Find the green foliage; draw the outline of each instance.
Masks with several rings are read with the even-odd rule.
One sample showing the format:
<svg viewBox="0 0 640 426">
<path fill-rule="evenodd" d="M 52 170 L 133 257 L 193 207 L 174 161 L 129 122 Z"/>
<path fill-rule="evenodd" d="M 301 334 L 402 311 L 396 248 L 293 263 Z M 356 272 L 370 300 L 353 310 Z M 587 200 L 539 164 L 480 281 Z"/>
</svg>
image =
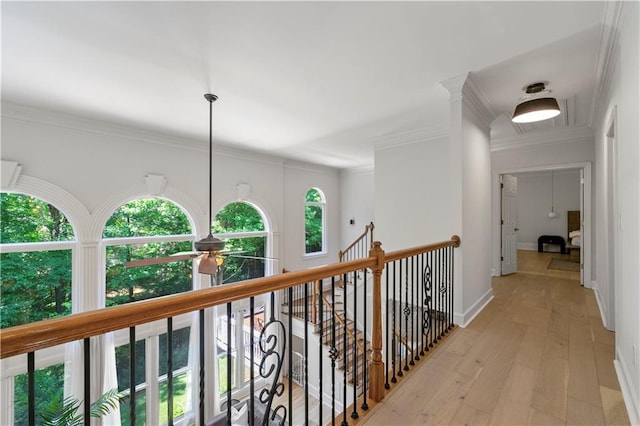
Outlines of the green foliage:
<svg viewBox="0 0 640 426">
<path fill-rule="evenodd" d="M 35 405 L 36 413 L 45 412 L 54 401 L 61 401 L 63 398 L 64 368 L 64 364 L 57 364 L 46 368 L 38 369 L 35 372 Z M 28 377 L 26 373 L 15 377 L 14 392 L 15 397 L 14 414 L 15 425 L 28 425 Z"/>
<path fill-rule="evenodd" d="M 71 250 L 51 250 L 0 254 L 1 273 L 0 326 L 4 328 L 69 314 L 71 310 Z M 0 193 L 1 243 L 24 243 L 62 241 L 73 240 L 74 236 L 72 228 L 65 216 L 53 206 L 35 198 L 20 194 Z"/>
<path fill-rule="evenodd" d="M 305 196 L 305 200 L 306 202 L 321 203 L 323 202 L 323 198 L 322 195 L 318 189 L 312 188 L 307 192 Z"/>
<path fill-rule="evenodd" d="M 106 223 L 103 233 L 104 238 L 145 236 L 166 235 L 179 235 L 191 233 L 191 227 L 187 216 L 178 206 L 166 200 L 156 198 L 134 200 L 117 209 Z"/>
<path fill-rule="evenodd" d="M 313 253 L 322 251 L 323 247 L 323 207 L 311 205 L 312 206 L 305 206 L 305 253 Z"/>
<path fill-rule="evenodd" d="M 166 256 L 193 249 L 190 241 L 173 242 L 108 246 L 106 252 L 107 307 L 192 290 L 192 262 L 189 260 L 142 267 L 125 268 L 124 264 L 128 261 Z M 191 233 L 191 227 L 186 215 L 178 206 L 168 201 L 156 198 L 135 200 L 118 208 L 107 222 L 103 234 L 104 238 L 168 235 L 187 235 Z"/>
<path fill-rule="evenodd" d="M 83 404 L 80 400 L 70 397 L 63 399 L 59 397 L 53 397 L 48 405 L 39 415 L 42 426 L 79 426 L 84 425 L 84 421 Z M 99 397 L 97 401 L 93 402 L 90 409 L 90 416 L 96 418 L 100 418 L 119 406 L 119 402 L 122 395 L 118 393 L 116 389 L 112 389 Z"/>
<path fill-rule="evenodd" d="M 259 213 L 255 208 L 248 204 L 240 202 L 235 202 L 227 205 L 216 214 L 212 228 L 213 233 L 251 232 L 254 231 L 265 231 L 263 220 Z"/>
<path fill-rule="evenodd" d="M 65 241 L 74 240 L 73 230 L 67 219 L 57 208 L 38 199 L 27 195 L 11 193 L 0 193 L 0 243 L 17 243 L 34 242 Z"/>
</svg>

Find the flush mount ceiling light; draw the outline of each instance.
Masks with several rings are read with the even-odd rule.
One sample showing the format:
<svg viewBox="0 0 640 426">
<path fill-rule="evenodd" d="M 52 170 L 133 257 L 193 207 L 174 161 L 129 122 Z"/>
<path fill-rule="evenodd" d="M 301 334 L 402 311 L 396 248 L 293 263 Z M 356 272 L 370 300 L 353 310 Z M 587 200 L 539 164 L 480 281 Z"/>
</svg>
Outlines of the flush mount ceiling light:
<svg viewBox="0 0 640 426">
<path fill-rule="evenodd" d="M 546 94 L 551 92 L 545 89 L 545 83 L 534 83 L 526 87 L 526 94 L 520 99 L 525 101 L 517 105 L 513 114 L 512 121 L 516 123 L 528 123 L 540 121 L 552 118 L 560 114 L 561 112 L 556 99 L 552 97 L 531 98 L 535 95 Z"/>
</svg>

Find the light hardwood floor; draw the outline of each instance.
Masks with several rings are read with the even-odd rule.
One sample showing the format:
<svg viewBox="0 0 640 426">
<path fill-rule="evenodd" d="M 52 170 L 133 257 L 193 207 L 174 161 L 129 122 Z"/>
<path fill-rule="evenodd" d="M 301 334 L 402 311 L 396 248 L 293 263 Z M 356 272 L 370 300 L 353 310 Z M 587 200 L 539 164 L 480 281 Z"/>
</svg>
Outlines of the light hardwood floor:
<svg viewBox="0 0 640 426">
<path fill-rule="evenodd" d="M 614 350 L 614 334 L 603 327 L 593 292 L 580 286 L 578 273 L 545 269 L 553 254 L 518 251 L 518 273 L 493 279 L 494 298 L 468 327 L 458 329 L 400 385 L 393 390 L 359 423 L 370 425 L 421 425 L 425 424 L 476 425 L 628 425 L 629 421 L 613 366 Z"/>
</svg>

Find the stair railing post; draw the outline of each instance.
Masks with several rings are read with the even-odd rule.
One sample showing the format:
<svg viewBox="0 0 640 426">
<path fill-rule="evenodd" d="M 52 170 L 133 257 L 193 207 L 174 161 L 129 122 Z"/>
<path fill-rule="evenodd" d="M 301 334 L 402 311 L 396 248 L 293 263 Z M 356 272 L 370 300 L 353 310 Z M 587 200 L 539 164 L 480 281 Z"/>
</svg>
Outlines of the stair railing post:
<svg viewBox="0 0 640 426">
<path fill-rule="evenodd" d="M 372 349 L 370 365 L 370 398 L 377 402 L 381 401 L 385 395 L 384 382 L 385 384 L 384 363 L 382 359 L 382 309 L 381 278 L 385 263 L 385 254 L 381 247 L 381 243 L 376 240 L 368 256 L 377 258 L 377 265 L 373 268 L 372 311 Z"/>
</svg>

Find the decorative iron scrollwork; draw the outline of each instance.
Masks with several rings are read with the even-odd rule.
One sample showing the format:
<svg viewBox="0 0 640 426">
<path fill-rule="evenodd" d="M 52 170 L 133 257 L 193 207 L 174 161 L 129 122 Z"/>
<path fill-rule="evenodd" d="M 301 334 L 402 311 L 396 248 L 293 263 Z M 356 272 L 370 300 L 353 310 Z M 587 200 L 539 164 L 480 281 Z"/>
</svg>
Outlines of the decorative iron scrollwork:
<svg viewBox="0 0 640 426">
<path fill-rule="evenodd" d="M 269 388 L 262 389 L 259 395 L 259 399 L 266 407 L 262 425 L 278 424 L 285 425 L 287 414 L 287 410 L 285 406 L 281 404 L 272 409 L 274 397 L 278 397 L 282 396 L 285 390 L 285 385 L 280 380 L 286 346 L 286 336 L 284 324 L 273 317 L 265 325 L 260 335 L 260 349 L 264 354 L 260 364 L 260 376 L 267 379 L 271 377 L 273 380 Z"/>
<path fill-rule="evenodd" d="M 432 290 L 432 279 L 431 268 L 428 264 L 424 269 L 423 274 L 423 289 L 424 293 L 423 306 L 423 325 L 422 330 L 424 335 L 428 335 L 431 329 L 432 325 L 432 313 L 430 307 L 432 298 L 431 294 Z"/>
</svg>

